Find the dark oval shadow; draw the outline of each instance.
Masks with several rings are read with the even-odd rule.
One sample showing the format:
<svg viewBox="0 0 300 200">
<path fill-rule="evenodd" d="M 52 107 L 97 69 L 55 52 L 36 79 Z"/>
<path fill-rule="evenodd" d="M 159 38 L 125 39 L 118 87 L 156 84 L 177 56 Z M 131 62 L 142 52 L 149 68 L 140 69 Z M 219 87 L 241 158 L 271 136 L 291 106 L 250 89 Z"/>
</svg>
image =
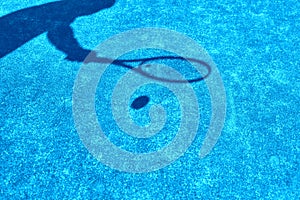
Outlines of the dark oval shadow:
<svg viewBox="0 0 300 200">
<path fill-rule="evenodd" d="M 131 107 L 132 108 L 138 110 L 142 108 L 148 104 L 150 100 L 151 99 L 147 96 L 141 96 L 137 98 L 132 102 Z"/>
</svg>

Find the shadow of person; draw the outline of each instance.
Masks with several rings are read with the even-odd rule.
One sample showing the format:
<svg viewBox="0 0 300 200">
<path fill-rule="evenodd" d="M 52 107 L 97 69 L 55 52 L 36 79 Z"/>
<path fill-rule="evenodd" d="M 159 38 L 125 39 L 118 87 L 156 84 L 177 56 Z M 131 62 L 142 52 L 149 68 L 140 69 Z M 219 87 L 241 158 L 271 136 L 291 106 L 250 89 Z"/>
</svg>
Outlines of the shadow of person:
<svg viewBox="0 0 300 200">
<path fill-rule="evenodd" d="M 70 25 L 77 17 L 88 15 L 98 12 L 103 9 L 108 8 L 114 5 L 115 0 L 85 0 L 81 1 L 75 0 L 63 0 L 23 9 L 4 16 L 0 17 L 0 59 L 18 48 L 27 42 L 43 33 L 47 32 L 47 36 L 50 42 L 59 50 L 63 52 L 67 55 L 66 60 L 82 62 L 91 50 L 83 49 L 75 38 L 73 31 Z"/>
</svg>

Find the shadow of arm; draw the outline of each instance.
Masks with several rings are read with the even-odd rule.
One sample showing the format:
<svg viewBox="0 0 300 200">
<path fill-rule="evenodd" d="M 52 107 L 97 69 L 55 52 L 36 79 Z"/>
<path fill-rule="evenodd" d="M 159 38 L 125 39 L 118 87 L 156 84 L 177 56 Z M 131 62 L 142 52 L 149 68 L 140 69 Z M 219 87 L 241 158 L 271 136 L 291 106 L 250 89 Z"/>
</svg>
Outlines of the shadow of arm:
<svg viewBox="0 0 300 200">
<path fill-rule="evenodd" d="M 90 52 L 91 51 L 83 48 L 82 48 L 74 36 L 74 34 L 72 28 L 68 25 L 60 25 L 62 26 L 58 26 L 55 28 L 50 30 L 47 35 L 50 42 L 59 50 L 68 55 L 65 59 L 72 61 L 83 62 L 86 57 Z"/>
</svg>

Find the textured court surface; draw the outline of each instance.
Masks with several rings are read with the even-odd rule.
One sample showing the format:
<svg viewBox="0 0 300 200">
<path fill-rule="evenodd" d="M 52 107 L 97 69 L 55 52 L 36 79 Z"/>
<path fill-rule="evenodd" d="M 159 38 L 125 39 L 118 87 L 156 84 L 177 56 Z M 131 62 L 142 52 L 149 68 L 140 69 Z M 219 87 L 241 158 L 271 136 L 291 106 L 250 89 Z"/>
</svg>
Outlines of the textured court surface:
<svg viewBox="0 0 300 200">
<path fill-rule="evenodd" d="M 44 25 L 46 30 L 37 35 L 20 47 L 0 59 L 0 199 L 298 199 L 300 195 L 299 189 L 300 131 L 299 110 L 300 92 L 300 44 L 300 4 L 298 0 L 276 1 L 192 1 L 131 1 L 118 0 L 112 7 L 87 16 L 77 18 L 71 25 L 78 43 L 85 49 L 91 49 L 112 35 L 135 28 L 146 27 L 158 27 L 167 28 L 181 32 L 191 37 L 207 50 L 217 65 L 223 80 L 227 96 L 227 115 L 223 131 L 216 146 L 208 156 L 201 160 L 197 156 L 209 123 L 210 112 L 209 95 L 203 81 L 197 84 L 201 115 L 197 137 L 184 156 L 167 167 L 157 171 L 141 174 L 132 174 L 117 171 L 103 165 L 91 156 L 80 140 L 74 125 L 72 113 L 72 89 L 77 74 L 81 66 L 80 62 L 64 60 L 67 55 L 50 43 L 46 32 L 58 22 L 43 21 L 44 13 L 39 11 L 31 24 L 40 23 Z M 109 101 L 113 84 L 120 76 L 112 67 L 101 81 L 98 92 L 99 96 L 96 106 L 99 122 L 104 124 L 104 128 L 112 142 L 126 150 L 136 152 L 156 151 L 166 145 L 174 136 L 173 131 L 177 129 L 178 103 L 168 90 L 157 86 L 139 89 L 135 97 L 146 93 L 152 98 L 146 107 L 131 113 L 141 125 L 147 123 L 147 110 L 151 104 L 162 103 L 171 116 L 163 133 L 148 141 L 133 140 L 116 129 L 105 103 Z M 35 35 L 33 30 L 16 33 L 11 32 L 2 24 L 5 16 L 18 10 L 52 2 L 44 0 L 32 0 L 12 2 L 0 0 L 0 37 L 8 33 L 24 38 L 31 34 Z M 60 13 L 59 7 L 53 6 L 45 13 Z M 20 19 L 13 16 L 8 21 L 13 23 Z M 127 69 L 117 69 L 122 73 Z M 73 4 L 69 4 L 71 10 Z"/>
</svg>

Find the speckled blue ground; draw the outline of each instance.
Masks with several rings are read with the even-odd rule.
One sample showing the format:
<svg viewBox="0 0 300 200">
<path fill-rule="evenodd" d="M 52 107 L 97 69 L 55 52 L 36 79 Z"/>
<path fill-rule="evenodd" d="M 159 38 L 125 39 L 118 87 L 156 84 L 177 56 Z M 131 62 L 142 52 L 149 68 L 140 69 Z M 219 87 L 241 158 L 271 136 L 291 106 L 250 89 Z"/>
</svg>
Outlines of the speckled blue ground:
<svg viewBox="0 0 300 200">
<path fill-rule="evenodd" d="M 72 114 L 72 88 L 81 63 L 64 60 L 65 55 L 49 43 L 45 32 L 38 36 L 0 60 L 0 191 L 0 199 L 196 199 L 299 199 L 300 177 L 299 161 L 300 157 L 300 123 L 299 119 L 300 85 L 300 44 L 300 4 L 298 0 L 276 1 L 187 1 L 129 1 L 118 0 L 116 4 L 111 8 L 92 15 L 78 18 L 72 25 L 77 39 L 84 48 L 91 49 L 112 35 L 134 28 L 154 26 L 172 29 L 186 34 L 200 43 L 213 58 L 221 74 L 227 94 L 227 118 L 223 132 L 215 148 L 208 156 L 201 160 L 197 157 L 207 125 L 209 109 L 204 107 L 198 136 L 186 154 L 170 166 L 155 172 L 140 174 L 131 174 L 116 171 L 104 166 L 91 156 L 81 142 L 75 129 Z M 0 17 L 24 8 L 51 2 L 46 0 L 8 1 L 0 0 Z M 109 76 L 102 89 L 109 88 Z M 111 137 L 116 144 L 119 138 Z M 207 99 L 204 94 L 203 105 Z"/>
</svg>

